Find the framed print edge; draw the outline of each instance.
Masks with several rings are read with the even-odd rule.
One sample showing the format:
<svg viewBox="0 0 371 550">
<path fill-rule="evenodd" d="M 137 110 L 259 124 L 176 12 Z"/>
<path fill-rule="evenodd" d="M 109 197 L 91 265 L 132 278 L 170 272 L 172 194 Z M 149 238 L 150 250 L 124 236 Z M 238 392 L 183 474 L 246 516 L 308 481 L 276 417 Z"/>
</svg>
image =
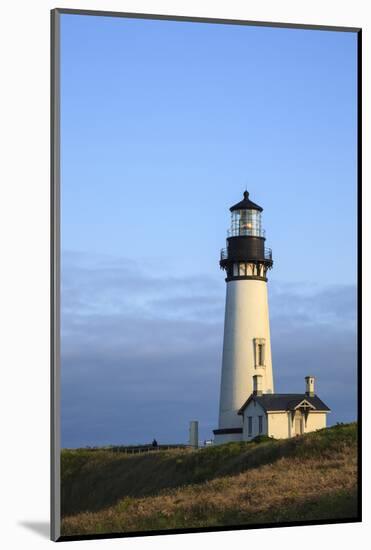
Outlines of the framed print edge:
<svg viewBox="0 0 371 550">
<path fill-rule="evenodd" d="M 360 28 L 356 27 L 333 25 L 302 23 L 263 21 L 256 20 L 216 17 L 182 15 L 162 14 L 135 12 L 131 12 L 103 10 L 69 8 L 56 8 L 59 14 L 81 15 L 90 16 L 112 17 L 134 19 L 145 19 L 169 21 L 191 22 L 196 23 L 205 23 L 224 24 L 241 26 L 241 25 L 261 27 L 286 28 L 309 30 L 344 32 L 358 32 Z"/>
<path fill-rule="evenodd" d="M 50 190 L 51 196 L 51 324 L 51 435 L 51 501 L 50 506 L 51 520 L 50 538 L 56 542 L 60 536 L 61 513 L 60 500 L 61 489 L 60 484 L 60 390 L 60 15 L 58 10 L 51 10 L 51 121 L 51 186 Z"/>
<path fill-rule="evenodd" d="M 357 237 L 357 335 L 357 416 L 358 438 L 358 466 L 357 470 L 358 482 L 358 516 L 357 521 L 362 522 L 363 505 L 362 502 L 362 432 L 362 28 L 357 29 L 357 136 Z"/>
</svg>

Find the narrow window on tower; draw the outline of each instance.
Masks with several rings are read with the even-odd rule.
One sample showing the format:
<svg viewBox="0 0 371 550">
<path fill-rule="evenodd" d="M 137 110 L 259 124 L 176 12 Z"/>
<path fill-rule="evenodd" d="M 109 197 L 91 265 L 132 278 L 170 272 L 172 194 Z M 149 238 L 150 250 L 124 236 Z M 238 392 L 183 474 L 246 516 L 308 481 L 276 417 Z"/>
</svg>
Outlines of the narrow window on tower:
<svg viewBox="0 0 371 550">
<path fill-rule="evenodd" d="M 239 266 L 239 275 L 242 276 L 246 276 L 246 264 L 244 263 L 240 263 Z"/>
<path fill-rule="evenodd" d="M 263 416 L 260 416 L 258 417 L 259 421 L 259 434 L 262 434 L 263 432 Z"/>
<path fill-rule="evenodd" d="M 258 363 L 259 365 L 263 365 L 263 344 L 258 344 Z"/>
<path fill-rule="evenodd" d="M 256 338 L 255 340 L 254 338 L 255 350 L 255 368 L 265 366 L 265 339 L 260 338 Z"/>
<path fill-rule="evenodd" d="M 248 418 L 248 435 L 251 436 L 252 434 L 252 418 L 250 415 Z"/>
</svg>

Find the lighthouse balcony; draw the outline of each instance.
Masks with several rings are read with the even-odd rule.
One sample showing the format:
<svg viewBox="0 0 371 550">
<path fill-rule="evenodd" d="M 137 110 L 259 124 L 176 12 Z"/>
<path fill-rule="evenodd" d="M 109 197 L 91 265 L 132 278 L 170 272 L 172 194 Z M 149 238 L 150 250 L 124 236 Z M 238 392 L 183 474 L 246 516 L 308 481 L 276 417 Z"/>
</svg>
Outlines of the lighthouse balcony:
<svg viewBox="0 0 371 550">
<path fill-rule="evenodd" d="M 224 267 L 228 261 L 228 260 L 235 261 L 253 262 L 262 261 L 273 264 L 272 252 L 272 248 L 264 248 L 263 257 L 259 258 L 255 254 L 251 254 L 251 257 L 247 257 L 243 253 L 243 257 L 237 258 L 234 253 L 230 256 L 228 248 L 222 248 L 220 255 L 220 263 L 221 267 Z"/>
</svg>

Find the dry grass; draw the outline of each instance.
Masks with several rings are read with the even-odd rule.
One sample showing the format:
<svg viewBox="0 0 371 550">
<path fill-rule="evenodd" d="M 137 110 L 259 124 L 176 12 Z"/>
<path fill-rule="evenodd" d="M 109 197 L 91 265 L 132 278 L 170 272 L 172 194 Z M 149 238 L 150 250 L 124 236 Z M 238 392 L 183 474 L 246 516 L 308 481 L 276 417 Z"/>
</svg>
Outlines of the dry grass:
<svg viewBox="0 0 371 550">
<path fill-rule="evenodd" d="M 279 521 L 297 521 L 315 519 L 326 519 L 356 516 L 356 489 L 357 477 L 356 446 L 349 443 L 349 437 L 340 438 L 336 449 L 332 445 L 331 452 L 325 453 L 326 445 L 322 446 L 321 459 L 316 452 L 313 457 L 302 449 L 317 440 L 306 435 L 301 442 L 285 442 L 283 447 L 281 442 L 268 443 L 265 452 L 260 449 L 254 451 L 264 457 L 273 456 L 268 446 L 287 448 L 294 444 L 292 456 L 277 457 L 272 462 L 246 469 L 242 472 L 175 488 L 162 489 L 159 494 L 140 497 L 126 496 L 113 505 L 100 510 L 83 512 L 64 518 L 61 532 L 66 535 L 157 530 L 260 523 L 273 523 Z M 239 454 L 232 453 L 231 463 L 236 463 Z M 179 453 L 173 453 L 172 461 L 179 461 Z M 327 441 L 335 441 L 334 436 L 325 434 Z M 199 461 L 200 453 L 193 458 Z M 222 446 L 216 453 L 222 453 Z"/>
</svg>

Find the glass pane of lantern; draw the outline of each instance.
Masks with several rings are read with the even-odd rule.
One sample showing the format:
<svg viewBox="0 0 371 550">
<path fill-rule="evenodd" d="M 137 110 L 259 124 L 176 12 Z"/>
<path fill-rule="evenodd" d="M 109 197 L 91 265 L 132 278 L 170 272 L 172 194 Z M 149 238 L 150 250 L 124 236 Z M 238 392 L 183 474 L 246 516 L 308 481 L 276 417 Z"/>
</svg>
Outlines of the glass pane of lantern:
<svg viewBox="0 0 371 550">
<path fill-rule="evenodd" d="M 232 212 L 232 218 L 231 225 L 230 236 L 263 236 L 263 233 L 261 225 L 261 213 L 256 210 L 238 210 Z"/>
</svg>

